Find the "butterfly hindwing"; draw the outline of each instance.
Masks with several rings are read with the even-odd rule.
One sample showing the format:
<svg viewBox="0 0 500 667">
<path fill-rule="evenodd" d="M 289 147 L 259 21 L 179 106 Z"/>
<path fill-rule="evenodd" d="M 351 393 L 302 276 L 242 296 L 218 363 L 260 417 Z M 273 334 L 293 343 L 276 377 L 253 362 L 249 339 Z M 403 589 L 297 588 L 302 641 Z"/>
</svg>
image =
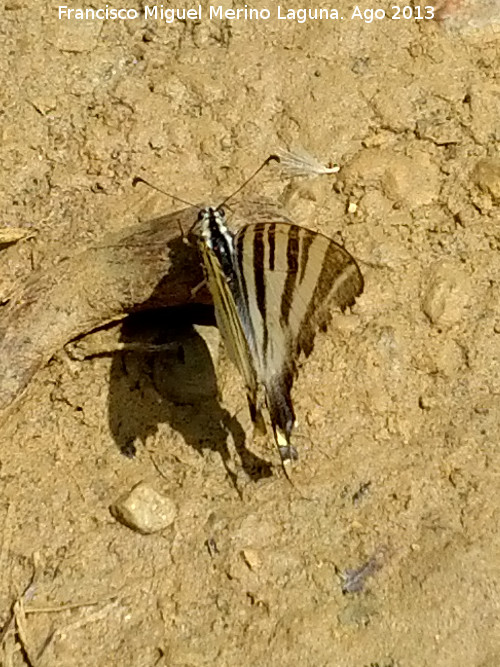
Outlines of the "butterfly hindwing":
<svg viewBox="0 0 500 667">
<path fill-rule="evenodd" d="M 335 306 L 343 310 L 352 304 L 363 288 L 363 280 L 356 262 L 348 252 L 326 236 L 292 224 L 281 222 L 249 224 L 237 233 L 234 240 L 240 280 L 244 285 L 245 299 L 255 337 L 252 352 L 258 382 L 263 384 L 273 427 L 283 432 L 288 442 L 295 418 L 290 394 L 296 370 L 296 361 L 301 350 L 308 356 L 312 350 L 314 337 L 318 328 L 327 322 L 331 308 Z"/>
</svg>

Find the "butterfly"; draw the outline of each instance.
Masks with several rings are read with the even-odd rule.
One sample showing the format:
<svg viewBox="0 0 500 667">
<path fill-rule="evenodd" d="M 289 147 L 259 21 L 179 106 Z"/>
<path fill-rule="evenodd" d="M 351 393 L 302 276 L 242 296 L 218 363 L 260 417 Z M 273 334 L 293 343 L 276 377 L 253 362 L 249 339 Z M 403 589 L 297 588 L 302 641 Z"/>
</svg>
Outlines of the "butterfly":
<svg viewBox="0 0 500 667">
<path fill-rule="evenodd" d="M 264 425 L 263 410 L 267 409 L 276 443 L 284 464 L 297 456 L 290 440 L 296 420 L 291 394 L 300 353 L 310 356 L 316 331 L 325 326 L 332 308 L 337 307 L 342 311 L 354 305 L 355 300 L 363 291 L 363 277 L 355 260 L 344 248 L 323 234 L 298 226 L 283 216 L 261 215 L 261 221 L 247 224 L 234 233 L 230 228 L 222 205 L 200 209 L 192 231 L 201 255 L 206 280 L 213 299 L 217 324 L 229 356 L 244 379 L 252 422 L 260 428 Z"/>
</svg>

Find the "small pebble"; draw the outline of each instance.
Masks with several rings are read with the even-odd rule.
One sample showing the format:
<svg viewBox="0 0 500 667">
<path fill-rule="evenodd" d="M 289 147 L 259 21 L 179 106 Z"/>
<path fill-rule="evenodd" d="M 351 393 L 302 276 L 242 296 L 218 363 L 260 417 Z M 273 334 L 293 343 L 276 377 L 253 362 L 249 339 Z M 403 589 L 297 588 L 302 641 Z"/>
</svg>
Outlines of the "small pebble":
<svg viewBox="0 0 500 667">
<path fill-rule="evenodd" d="M 489 194 L 496 203 L 500 203 L 500 160 L 492 158 L 485 158 L 478 161 L 473 173 L 473 179 L 475 183 L 482 192 Z"/>
<path fill-rule="evenodd" d="M 241 555 L 243 559 L 251 571 L 255 571 L 259 569 L 262 563 L 261 558 L 258 552 L 254 549 L 250 548 L 242 549 Z"/>
<path fill-rule="evenodd" d="M 469 301 L 470 289 L 470 281 L 464 270 L 459 266 L 453 263 L 445 261 L 437 263 L 431 268 L 429 278 L 422 299 L 422 309 L 433 325 L 451 326 L 460 320 L 464 309 Z"/>
<path fill-rule="evenodd" d="M 133 530 L 146 534 L 154 533 L 164 529 L 171 525 L 175 519 L 177 511 L 174 502 L 168 497 L 161 495 L 145 482 L 140 482 L 129 492 L 120 497 L 110 508 L 113 516 L 119 521 Z"/>
</svg>

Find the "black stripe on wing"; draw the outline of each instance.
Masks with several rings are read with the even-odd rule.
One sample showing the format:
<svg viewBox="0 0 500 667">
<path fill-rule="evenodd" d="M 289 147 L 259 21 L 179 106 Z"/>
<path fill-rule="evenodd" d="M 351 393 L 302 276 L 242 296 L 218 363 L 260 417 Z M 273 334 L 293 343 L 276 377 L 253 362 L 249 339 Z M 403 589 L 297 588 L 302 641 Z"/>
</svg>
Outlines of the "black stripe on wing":
<svg viewBox="0 0 500 667">
<path fill-rule="evenodd" d="M 303 281 L 309 257 L 309 250 L 314 239 L 314 234 L 304 234 L 302 240 L 301 250 L 300 257 L 300 267 L 299 284 Z"/>
<path fill-rule="evenodd" d="M 264 231 L 259 224 L 254 233 L 253 244 L 253 261 L 254 281 L 258 307 L 261 314 L 264 318 L 265 312 L 265 284 L 263 267 L 264 247 Z"/>
<path fill-rule="evenodd" d="M 267 348 L 268 336 L 268 330 L 266 324 L 266 294 L 264 258 L 265 258 L 264 239 L 264 225 L 258 224 L 255 226 L 253 238 L 253 273 L 256 297 L 257 304 L 263 323 L 263 345 L 265 350 Z"/>
<path fill-rule="evenodd" d="M 275 237 L 275 233 L 276 229 L 274 223 L 270 223 L 272 224 L 267 225 L 267 237 L 269 248 L 269 270 L 273 271 L 275 267 L 275 249 L 276 251 L 275 244 L 276 244 Z"/>
<path fill-rule="evenodd" d="M 321 238 L 323 258 L 312 244 L 309 262 L 321 262 L 321 268 L 299 329 L 296 344 L 296 351 L 298 355 L 302 350 L 308 357 L 313 349 L 315 335 L 318 329 L 326 326 L 330 318 L 332 308 L 337 306 L 343 313 L 347 307 L 352 307 L 357 297 L 362 293 L 364 285 L 363 277 L 355 260 L 345 249 L 330 239 L 317 234 L 313 240 L 313 244 Z"/>
<path fill-rule="evenodd" d="M 289 322 L 289 317 L 292 304 L 294 291 L 298 273 L 298 265 L 300 249 L 299 248 L 299 237 L 301 228 L 295 225 L 288 225 L 288 230 L 286 256 L 286 278 L 281 299 L 280 322 L 283 327 L 287 326 Z"/>
</svg>

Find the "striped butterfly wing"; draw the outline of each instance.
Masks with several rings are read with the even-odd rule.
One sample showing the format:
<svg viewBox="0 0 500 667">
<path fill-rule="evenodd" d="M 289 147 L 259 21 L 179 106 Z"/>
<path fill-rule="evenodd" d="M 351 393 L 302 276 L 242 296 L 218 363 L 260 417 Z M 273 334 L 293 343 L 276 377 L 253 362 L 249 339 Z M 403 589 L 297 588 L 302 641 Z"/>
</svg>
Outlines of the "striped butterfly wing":
<svg viewBox="0 0 500 667">
<path fill-rule="evenodd" d="M 251 355 L 249 343 L 248 320 L 241 298 L 238 278 L 230 257 L 229 266 L 223 266 L 218 258 L 206 244 L 200 242 L 199 246 L 202 257 L 209 289 L 213 299 L 216 319 L 218 327 L 229 357 L 236 366 L 244 379 L 247 391 L 254 401 L 251 405 L 252 417 L 255 421 L 253 406 L 256 400 L 257 386 L 256 375 Z"/>
<path fill-rule="evenodd" d="M 311 353 L 316 331 L 327 323 L 332 307 L 345 308 L 352 305 L 363 289 L 363 278 L 355 261 L 347 251 L 326 236 L 298 226 L 282 222 L 249 224 L 236 234 L 234 241 L 244 310 L 248 314 L 252 335 L 249 342 L 257 383 L 264 386 L 267 404 L 278 446 L 289 452 L 291 431 L 296 420 L 290 394 L 296 372 L 296 362 L 301 350 L 307 356 Z"/>
</svg>

